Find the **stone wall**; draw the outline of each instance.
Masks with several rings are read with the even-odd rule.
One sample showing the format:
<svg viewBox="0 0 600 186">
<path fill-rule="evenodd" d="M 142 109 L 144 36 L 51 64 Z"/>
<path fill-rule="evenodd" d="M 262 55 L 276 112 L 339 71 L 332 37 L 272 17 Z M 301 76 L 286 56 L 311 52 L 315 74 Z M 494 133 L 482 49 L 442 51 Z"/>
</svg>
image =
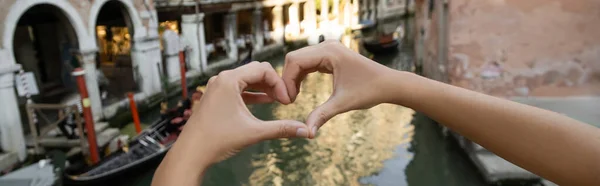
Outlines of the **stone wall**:
<svg viewBox="0 0 600 186">
<path fill-rule="evenodd" d="M 444 8 L 440 0 L 436 0 L 437 4 L 430 21 L 420 20 L 425 26 L 423 69 L 424 74 L 438 80 L 444 80 L 440 75 L 446 77 L 448 83 L 497 96 L 506 97 L 536 96 L 541 97 L 586 96 L 600 96 L 600 43 L 598 17 L 600 17 L 600 1 L 592 0 L 569 1 L 565 0 L 492 0 L 488 1 L 466 0 L 451 0 L 448 5 L 448 16 L 437 8 Z M 448 50 L 448 59 L 446 64 L 439 60 L 439 33 L 445 30 L 439 27 L 439 17 L 449 16 Z M 417 14 L 424 13 L 423 8 L 417 8 Z M 428 1 L 424 1 L 421 6 L 428 6 Z"/>
</svg>

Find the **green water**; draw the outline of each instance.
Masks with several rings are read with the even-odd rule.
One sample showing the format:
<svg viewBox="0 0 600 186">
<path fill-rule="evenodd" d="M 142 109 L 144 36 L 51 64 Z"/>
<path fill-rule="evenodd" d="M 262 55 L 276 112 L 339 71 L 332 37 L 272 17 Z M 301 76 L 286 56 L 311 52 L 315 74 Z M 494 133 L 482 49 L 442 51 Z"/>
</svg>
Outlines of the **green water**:
<svg viewBox="0 0 600 186">
<path fill-rule="evenodd" d="M 442 134 L 439 126 L 425 116 L 405 107 L 387 104 L 383 104 L 367 110 L 354 111 L 339 115 L 331 120 L 321 129 L 316 139 L 310 140 L 302 139 L 266 141 L 247 148 L 234 157 L 212 166 L 205 174 L 203 185 L 361 185 L 454 185 L 459 186 L 486 185 L 473 165 L 451 139 Z M 275 119 L 295 119 L 303 121 L 309 112 L 327 99 L 332 90 L 332 76 L 323 74 L 311 74 L 307 78 L 295 103 L 290 105 L 270 104 L 249 106 L 255 117 L 266 120 Z M 374 56 L 374 60 L 395 69 L 409 71 L 413 70 L 412 59 L 412 52 L 410 44 L 404 44 L 399 53 L 382 56 Z M 125 185 L 150 185 L 155 167 L 119 183 Z M 283 65 L 283 54 L 268 59 L 280 73 Z M 346 37 L 343 42 L 352 49 L 360 50 L 357 41 L 351 37 Z M 210 143 L 206 141 L 197 144 Z M 146 118 L 142 120 L 152 121 Z"/>
</svg>

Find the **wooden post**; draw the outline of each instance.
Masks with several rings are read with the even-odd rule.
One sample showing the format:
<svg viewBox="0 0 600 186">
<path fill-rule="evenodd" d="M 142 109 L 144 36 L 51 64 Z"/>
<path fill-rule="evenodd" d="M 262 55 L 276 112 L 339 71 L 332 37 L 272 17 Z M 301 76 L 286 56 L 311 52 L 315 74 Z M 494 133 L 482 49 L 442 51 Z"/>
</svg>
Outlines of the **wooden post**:
<svg viewBox="0 0 600 186">
<path fill-rule="evenodd" d="M 142 130 L 136 104 L 134 99 L 134 95 L 132 92 L 128 92 L 127 95 L 129 99 L 130 106 L 131 112 L 133 118 L 134 124 L 136 131 L 137 134 L 140 134 Z"/>
<path fill-rule="evenodd" d="M 182 94 L 183 100 L 187 99 L 188 97 L 187 85 L 186 80 L 186 68 L 184 51 L 180 51 L 179 53 L 180 65 L 181 73 L 180 71 L 181 78 L 181 82 Z"/>
<path fill-rule="evenodd" d="M 74 114 L 75 116 L 76 124 L 77 128 L 80 138 L 81 149 L 85 149 L 85 145 L 86 145 L 85 139 L 83 139 L 84 133 L 81 117 L 77 105 L 73 105 L 71 109 L 69 114 Z"/>
<path fill-rule="evenodd" d="M 73 71 L 72 75 L 76 77 L 78 88 L 80 94 L 84 117 L 85 121 L 85 125 L 87 132 L 87 138 L 89 149 L 90 154 L 92 162 L 95 163 L 99 162 L 100 158 L 98 152 L 97 140 L 95 132 L 94 121 L 91 109 L 91 102 L 87 90 L 85 80 L 85 75 L 84 77 L 85 71 L 81 68 L 77 68 Z"/>
</svg>

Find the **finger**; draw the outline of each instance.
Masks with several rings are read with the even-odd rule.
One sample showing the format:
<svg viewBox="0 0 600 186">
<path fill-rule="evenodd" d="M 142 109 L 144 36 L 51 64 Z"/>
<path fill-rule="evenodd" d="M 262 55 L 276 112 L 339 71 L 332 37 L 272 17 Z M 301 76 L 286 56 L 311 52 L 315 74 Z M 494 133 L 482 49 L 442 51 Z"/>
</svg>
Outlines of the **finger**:
<svg viewBox="0 0 600 186">
<path fill-rule="evenodd" d="M 329 120 L 338 114 L 347 111 L 342 106 L 341 101 L 338 101 L 333 95 L 330 99 L 318 107 L 309 114 L 306 122 L 307 126 L 310 130 L 309 131 L 309 138 L 313 139 L 316 135 L 319 128 Z"/>
<path fill-rule="evenodd" d="M 327 53 L 322 51 L 327 49 L 327 44 L 318 44 L 320 45 L 311 46 L 307 47 L 288 53 L 285 58 L 285 62 L 284 69 L 282 74 L 282 78 L 286 86 L 291 101 L 295 101 L 296 97 L 299 92 L 299 88 L 302 81 L 303 81 L 307 74 L 317 71 L 319 71 L 327 73 L 331 73 L 331 68 L 327 68 L 330 66 L 325 59 Z"/>
<path fill-rule="evenodd" d="M 263 89 L 264 92 L 271 95 L 275 99 L 280 102 L 284 104 L 289 104 L 290 102 L 284 82 L 270 64 L 266 62 L 258 63 L 260 62 L 252 62 L 248 64 L 233 70 L 236 77 L 242 82 L 241 86 L 241 90 L 245 90 L 248 86 L 257 84 L 261 84 L 264 88 Z"/>
<path fill-rule="evenodd" d="M 245 93 L 242 93 L 242 98 L 246 104 L 256 104 L 271 103 L 275 100 L 271 97 L 265 93 L 243 92 Z"/>
<path fill-rule="evenodd" d="M 246 87 L 247 93 L 249 89 L 251 91 L 257 92 L 264 93 L 268 96 L 275 100 L 277 100 L 277 96 L 275 91 L 274 91 L 272 87 L 263 83 L 258 83 L 260 84 L 254 84 L 248 85 L 247 89 Z"/>
<path fill-rule="evenodd" d="M 208 80 L 206 88 L 208 90 L 215 81 L 217 80 L 218 76 L 219 75 L 214 75 L 216 76 L 213 76 Z"/>
<path fill-rule="evenodd" d="M 283 138 L 307 138 L 309 134 L 307 126 L 303 123 L 298 121 L 290 120 L 275 120 L 273 121 L 267 121 L 261 122 L 261 125 L 259 131 L 263 131 L 259 133 L 259 138 L 262 142 L 262 140 L 267 140 Z"/>
</svg>

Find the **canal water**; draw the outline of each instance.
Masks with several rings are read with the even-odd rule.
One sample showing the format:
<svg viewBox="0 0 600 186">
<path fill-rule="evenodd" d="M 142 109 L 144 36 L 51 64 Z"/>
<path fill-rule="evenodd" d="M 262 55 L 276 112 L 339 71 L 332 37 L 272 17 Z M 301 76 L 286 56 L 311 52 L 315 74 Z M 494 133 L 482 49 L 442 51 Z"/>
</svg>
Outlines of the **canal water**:
<svg viewBox="0 0 600 186">
<path fill-rule="evenodd" d="M 458 186 L 485 185 L 484 181 L 467 157 L 450 137 L 442 134 L 440 127 L 427 117 L 408 108 L 389 104 L 382 104 L 367 110 L 352 111 L 335 117 L 320 129 L 318 136 L 314 140 L 300 139 L 286 139 L 266 141 L 249 147 L 233 157 L 211 167 L 205 174 L 203 185 L 272 185 L 276 186 L 285 185 L 384 185 L 441 185 Z M 332 91 L 332 75 L 314 73 L 308 76 L 302 85 L 300 93 L 295 103 L 289 105 L 273 104 L 253 105 L 248 107 L 254 115 L 262 120 L 285 119 L 293 119 L 304 121 L 310 111 L 328 99 Z M 411 72 L 414 68 L 412 62 L 412 44 L 407 40 L 401 45 L 398 53 L 379 56 L 370 55 L 362 50 L 354 34 L 343 37 L 343 43 L 352 48 L 391 68 Z M 127 185 L 149 185 L 155 169 L 151 169 L 121 183 Z M 283 66 L 284 54 L 265 60 L 272 63 L 280 74 Z M 389 24 L 412 25 L 409 19 Z M 411 38 L 413 33 L 406 32 L 407 37 Z M 198 142 L 199 146 L 211 141 Z M 407 27 L 406 31 L 413 30 Z"/>
</svg>

